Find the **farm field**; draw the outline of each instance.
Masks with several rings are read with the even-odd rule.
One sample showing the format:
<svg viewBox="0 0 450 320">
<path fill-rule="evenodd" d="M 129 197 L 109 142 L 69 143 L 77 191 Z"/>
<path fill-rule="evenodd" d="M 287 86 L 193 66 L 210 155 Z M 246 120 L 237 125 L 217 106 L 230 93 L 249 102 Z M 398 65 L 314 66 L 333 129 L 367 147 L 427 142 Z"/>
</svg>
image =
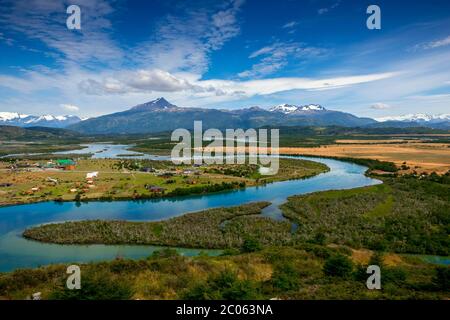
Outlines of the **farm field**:
<svg viewBox="0 0 450 320">
<path fill-rule="evenodd" d="M 285 154 L 296 154 L 320 156 L 337 157 L 366 158 L 392 162 L 399 166 L 405 163 L 410 168 L 402 173 L 408 173 L 413 171 L 431 173 L 431 172 L 442 173 L 446 173 L 450 168 L 450 144 L 445 143 L 423 143 L 419 142 L 409 143 L 376 143 L 372 140 L 369 144 L 359 140 L 355 144 L 355 140 L 339 140 L 340 144 L 325 145 L 318 147 L 307 148 L 297 147 L 284 147 L 280 148 L 280 153 Z"/>
</svg>

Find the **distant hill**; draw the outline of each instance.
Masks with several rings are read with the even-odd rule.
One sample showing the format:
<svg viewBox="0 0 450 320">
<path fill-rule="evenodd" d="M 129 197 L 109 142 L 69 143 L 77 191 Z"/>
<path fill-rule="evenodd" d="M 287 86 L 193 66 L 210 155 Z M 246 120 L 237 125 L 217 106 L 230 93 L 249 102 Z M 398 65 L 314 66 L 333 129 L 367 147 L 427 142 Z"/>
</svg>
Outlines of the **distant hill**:
<svg viewBox="0 0 450 320">
<path fill-rule="evenodd" d="M 194 120 L 202 120 L 204 128 L 216 128 L 220 129 L 231 128 L 256 128 L 267 125 L 274 126 L 328 126 L 332 125 L 348 127 L 363 126 L 377 122 L 373 119 L 367 118 L 360 118 L 348 113 L 328 110 L 318 105 L 301 106 L 287 105 L 274 107 L 268 110 L 257 107 L 233 110 L 179 107 L 162 98 L 155 100 L 133 107 L 125 111 L 93 118 L 68 126 L 68 128 L 85 134 L 124 134 L 147 133 L 169 131 L 179 128 L 193 129 Z"/>
<path fill-rule="evenodd" d="M 24 127 L 32 127 L 39 126 L 59 128 L 63 128 L 81 121 L 79 117 L 72 115 L 56 116 L 50 115 L 46 115 L 36 116 L 23 114 L 12 112 L 0 112 L 0 125 L 6 125 Z"/>
<path fill-rule="evenodd" d="M 419 127 L 417 126 L 439 129 L 450 130 L 450 114 L 446 114 L 434 115 L 425 114 L 419 113 L 421 114 L 411 114 L 400 116 L 395 116 L 379 118 L 377 123 L 370 125 L 376 127 L 397 127 L 402 128 L 415 127 Z"/>
<path fill-rule="evenodd" d="M 34 141 L 54 139 L 69 138 L 74 138 L 79 136 L 79 133 L 72 131 L 58 128 L 38 127 L 23 128 L 21 127 L 5 125 L 0 125 L 0 140 L 9 141 L 13 140 L 22 141 Z"/>
</svg>

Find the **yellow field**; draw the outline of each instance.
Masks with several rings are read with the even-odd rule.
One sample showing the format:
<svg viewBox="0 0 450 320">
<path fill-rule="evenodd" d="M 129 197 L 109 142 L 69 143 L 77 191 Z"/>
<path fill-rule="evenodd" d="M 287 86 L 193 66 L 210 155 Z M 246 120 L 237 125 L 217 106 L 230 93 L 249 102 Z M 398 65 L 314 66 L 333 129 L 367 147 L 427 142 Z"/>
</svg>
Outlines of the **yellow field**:
<svg viewBox="0 0 450 320">
<path fill-rule="evenodd" d="M 410 170 L 415 170 L 418 172 L 431 172 L 444 173 L 450 170 L 450 145 L 438 143 L 409 143 L 397 144 L 369 143 L 367 144 L 329 145 L 313 148 L 280 148 L 280 153 L 285 154 L 299 154 L 321 156 L 346 157 L 361 158 L 367 158 L 393 162 L 398 165 L 402 165 L 405 161 Z"/>
<path fill-rule="evenodd" d="M 399 166 L 405 163 L 410 169 L 401 171 L 403 173 L 411 172 L 414 170 L 419 173 L 425 172 L 429 173 L 434 172 L 442 174 L 450 170 L 450 144 L 440 143 L 425 143 L 421 142 L 407 143 L 371 143 L 359 143 L 335 144 L 316 147 L 283 147 L 279 148 L 279 154 L 295 154 L 319 156 L 334 157 L 366 158 L 392 162 Z M 225 152 L 228 148 L 216 148 Z M 239 152 L 244 152 L 243 148 L 237 148 Z M 361 142 L 362 140 L 349 140 Z M 205 148 L 206 151 L 211 148 Z M 244 151 L 248 151 L 247 147 Z"/>
<path fill-rule="evenodd" d="M 364 139 L 360 140 L 356 139 L 338 139 L 334 141 L 338 144 L 381 144 L 402 143 L 414 143 L 421 142 L 420 140 L 402 139 L 382 139 L 378 140 L 374 139 L 375 140 Z"/>
</svg>

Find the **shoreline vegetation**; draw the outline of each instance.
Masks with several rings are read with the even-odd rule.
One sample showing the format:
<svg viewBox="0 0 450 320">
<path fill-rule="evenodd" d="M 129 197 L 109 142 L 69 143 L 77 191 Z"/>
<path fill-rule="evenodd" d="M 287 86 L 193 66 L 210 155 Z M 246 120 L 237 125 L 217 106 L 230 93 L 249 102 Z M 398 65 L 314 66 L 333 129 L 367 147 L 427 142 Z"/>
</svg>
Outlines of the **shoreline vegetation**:
<svg viewBox="0 0 450 320">
<path fill-rule="evenodd" d="M 250 239 L 261 246 L 291 246 L 303 243 L 332 244 L 344 245 L 357 249 L 365 248 L 399 253 L 428 254 L 446 256 L 450 254 L 450 240 L 448 236 L 448 228 L 450 220 L 450 174 L 439 177 L 429 176 L 425 178 L 409 177 L 382 177 L 384 184 L 347 190 L 333 190 L 289 197 L 287 202 L 280 207 L 287 221 L 278 221 L 258 215 L 268 203 L 262 202 L 227 208 L 219 208 L 206 210 L 156 222 L 138 222 L 94 220 L 48 224 L 27 229 L 23 235 L 27 238 L 39 241 L 63 244 L 141 244 L 210 249 L 233 249 L 240 248 L 246 240 Z M 298 226 L 294 233 L 290 231 L 292 222 Z"/>
</svg>

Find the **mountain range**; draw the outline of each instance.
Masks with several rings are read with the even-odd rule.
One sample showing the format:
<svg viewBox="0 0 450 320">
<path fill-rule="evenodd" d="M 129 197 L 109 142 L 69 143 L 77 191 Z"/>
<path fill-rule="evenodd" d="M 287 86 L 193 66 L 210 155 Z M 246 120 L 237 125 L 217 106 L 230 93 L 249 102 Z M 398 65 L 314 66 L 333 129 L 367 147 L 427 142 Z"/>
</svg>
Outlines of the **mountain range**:
<svg viewBox="0 0 450 320">
<path fill-rule="evenodd" d="M 39 126 L 43 127 L 66 128 L 84 134 L 128 134 L 151 133 L 170 131 L 179 128 L 193 129 L 194 120 L 202 120 L 204 128 L 216 128 L 220 129 L 233 128 L 256 128 L 264 126 L 278 127 L 285 126 L 326 126 L 386 128 L 391 127 L 405 128 L 410 127 L 425 127 L 441 129 L 450 129 L 450 115 L 444 115 L 434 116 L 422 114 L 410 115 L 399 117 L 388 117 L 375 119 L 360 117 L 344 112 L 329 110 L 318 104 L 299 105 L 285 104 L 278 105 L 268 109 L 264 109 L 256 106 L 248 108 L 230 110 L 226 109 L 213 109 L 176 106 L 163 98 L 158 99 L 129 108 L 128 110 L 83 120 L 76 116 L 54 116 L 50 115 L 38 116 L 32 116 L 16 113 L 0 112 L 0 125 L 7 125 L 25 127 Z"/>
<path fill-rule="evenodd" d="M 378 121 L 377 127 L 403 127 L 420 126 L 429 127 L 437 129 L 450 129 L 450 114 L 431 115 L 427 114 L 420 113 L 418 114 L 409 114 L 401 116 L 391 116 L 379 118 L 375 119 Z"/>
<path fill-rule="evenodd" d="M 324 126 L 333 125 L 350 127 L 363 126 L 376 123 L 374 119 L 357 117 L 348 113 L 328 110 L 318 105 L 296 106 L 287 104 L 274 107 L 268 110 L 258 107 L 253 107 L 233 110 L 179 107 L 162 98 L 158 99 L 136 106 L 124 111 L 93 118 L 68 126 L 72 130 L 88 134 L 133 133 L 147 133 L 169 131 L 179 128 L 193 129 L 194 120 L 202 120 L 204 128 L 216 128 L 220 129 L 233 128 L 256 128 L 264 126 Z"/>
<path fill-rule="evenodd" d="M 81 120 L 79 117 L 72 115 L 59 116 L 47 115 L 36 116 L 23 114 L 12 112 L 0 112 L 0 125 L 4 125 L 24 127 L 34 127 L 38 126 L 58 128 L 64 128 L 72 124 L 80 122 Z"/>
</svg>

